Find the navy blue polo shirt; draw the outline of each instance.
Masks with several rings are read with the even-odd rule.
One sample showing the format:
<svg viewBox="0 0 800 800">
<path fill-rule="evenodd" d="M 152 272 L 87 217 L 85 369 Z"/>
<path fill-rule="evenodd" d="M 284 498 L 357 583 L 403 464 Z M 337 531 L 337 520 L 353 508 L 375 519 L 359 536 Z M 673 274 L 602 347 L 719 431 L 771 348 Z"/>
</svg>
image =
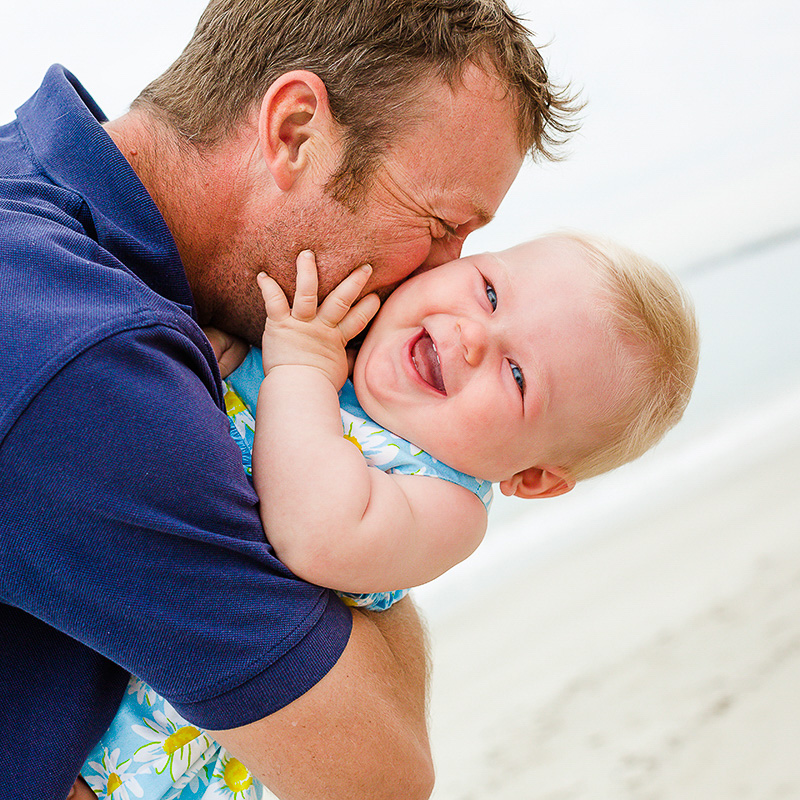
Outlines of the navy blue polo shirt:
<svg viewBox="0 0 800 800">
<path fill-rule="evenodd" d="M 274 556 L 259 521 L 256 496 L 245 477 L 237 445 L 230 439 L 214 354 L 196 322 L 190 289 L 172 237 L 150 196 L 101 126 L 105 117 L 78 82 L 61 67 L 52 67 L 39 90 L 0 131 L 0 766 L 9 796 L 51 798 L 65 796 L 87 754 L 114 715 L 130 672 L 142 677 L 197 726 L 224 729 L 252 722 L 290 703 L 318 682 L 337 661 L 350 635 L 351 613 L 329 592 L 297 580 Z"/>
</svg>

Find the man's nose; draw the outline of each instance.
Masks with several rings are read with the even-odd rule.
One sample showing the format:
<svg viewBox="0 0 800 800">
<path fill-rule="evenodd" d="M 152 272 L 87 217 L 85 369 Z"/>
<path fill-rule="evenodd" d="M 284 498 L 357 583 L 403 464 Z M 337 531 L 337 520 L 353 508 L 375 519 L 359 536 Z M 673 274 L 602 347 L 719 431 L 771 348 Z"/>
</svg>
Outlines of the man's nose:
<svg viewBox="0 0 800 800">
<path fill-rule="evenodd" d="M 465 317 L 460 317 L 456 322 L 457 329 L 464 355 L 465 360 L 472 366 L 478 366 L 484 357 L 487 348 L 488 340 L 487 330 L 484 325 L 477 321 L 469 319 Z"/>
<path fill-rule="evenodd" d="M 420 267 L 421 271 L 434 267 L 439 266 L 450 261 L 457 260 L 460 256 L 464 241 L 464 237 L 454 236 L 449 236 L 432 240 L 431 247 L 428 256 Z"/>
</svg>

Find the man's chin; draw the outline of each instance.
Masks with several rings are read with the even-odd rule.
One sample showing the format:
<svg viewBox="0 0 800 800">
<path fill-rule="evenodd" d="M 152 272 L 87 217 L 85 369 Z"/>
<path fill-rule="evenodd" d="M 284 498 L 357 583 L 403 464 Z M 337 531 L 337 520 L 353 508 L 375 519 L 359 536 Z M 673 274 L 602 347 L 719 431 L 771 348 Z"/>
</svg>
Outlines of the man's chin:
<svg viewBox="0 0 800 800">
<path fill-rule="evenodd" d="M 386 287 L 382 287 L 373 291 L 378 295 L 382 303 L 401 283 L 398 282 Z"/>
<path fill-rule="evenodd" d="M 261 347 L 266 319 L 242 319 L 241 317 L 233 318 L 227 317 L 222 320 L 222 315 L 218 315 L 211 324 L 213 326 L 243 341 L 252 346 Z"/>
<path fill-rule="evenodd" d="M 408 277 L 410 278 L 426 272 L 437 267 L 442 265 L 440 264 L 432 264 L 424 263 L 414 270 Z"/>
</svg>

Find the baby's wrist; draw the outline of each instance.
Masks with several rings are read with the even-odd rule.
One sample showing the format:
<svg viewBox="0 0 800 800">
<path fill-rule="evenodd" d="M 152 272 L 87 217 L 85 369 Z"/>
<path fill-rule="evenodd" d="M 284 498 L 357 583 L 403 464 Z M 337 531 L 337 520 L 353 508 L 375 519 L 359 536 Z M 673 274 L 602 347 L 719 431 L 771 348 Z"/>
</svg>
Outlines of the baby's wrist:
<svg viewBox="0 0 800 800">
<path fill-rule="evenodd" d="M 280 380 L 305 381 L 323 379 L 332 386 L 337 393 L 345 383 L 346 375 L 338 382 L 336 377 L 320 365 L 299 363 L 282 363 L 268 366 L 264 365 L 265 380 L 270 377 Z"/>
</svg>

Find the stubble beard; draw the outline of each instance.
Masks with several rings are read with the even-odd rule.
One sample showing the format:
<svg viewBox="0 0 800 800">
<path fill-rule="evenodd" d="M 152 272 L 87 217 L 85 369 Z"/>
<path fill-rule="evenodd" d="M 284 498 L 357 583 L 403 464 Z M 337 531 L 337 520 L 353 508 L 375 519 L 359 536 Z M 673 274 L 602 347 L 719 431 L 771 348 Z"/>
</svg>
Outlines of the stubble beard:
<svg viewBox="0 0 800 800">
<path fill-rule="evenodd" d="M 360 237 L 360 231 L 371 222 L 364 214 L 362 205 L 353 207 L 336 199 L 325 190 L 311 208 L 287 205 L 276 210 L 267 223 L 249 226 L 227 242 L 224 251 L 217 253 L 210 271 L 207 294 L 212 298 L 210 323 L 255 345 L 260 345 L 266 317 L 263 300 L 255 279 L 261 270 L 277 281 L 291 303 L 294 295 L 297 255 L 304 249 L 311 249 L 316 255 L 319 274 L 319 295 L 322 299 L 353 270 L 365 263 L 376 265 L 368 241 Z M 379 291 L 382 300 L 388 295 L 393 286 Z"/>
</svg>

